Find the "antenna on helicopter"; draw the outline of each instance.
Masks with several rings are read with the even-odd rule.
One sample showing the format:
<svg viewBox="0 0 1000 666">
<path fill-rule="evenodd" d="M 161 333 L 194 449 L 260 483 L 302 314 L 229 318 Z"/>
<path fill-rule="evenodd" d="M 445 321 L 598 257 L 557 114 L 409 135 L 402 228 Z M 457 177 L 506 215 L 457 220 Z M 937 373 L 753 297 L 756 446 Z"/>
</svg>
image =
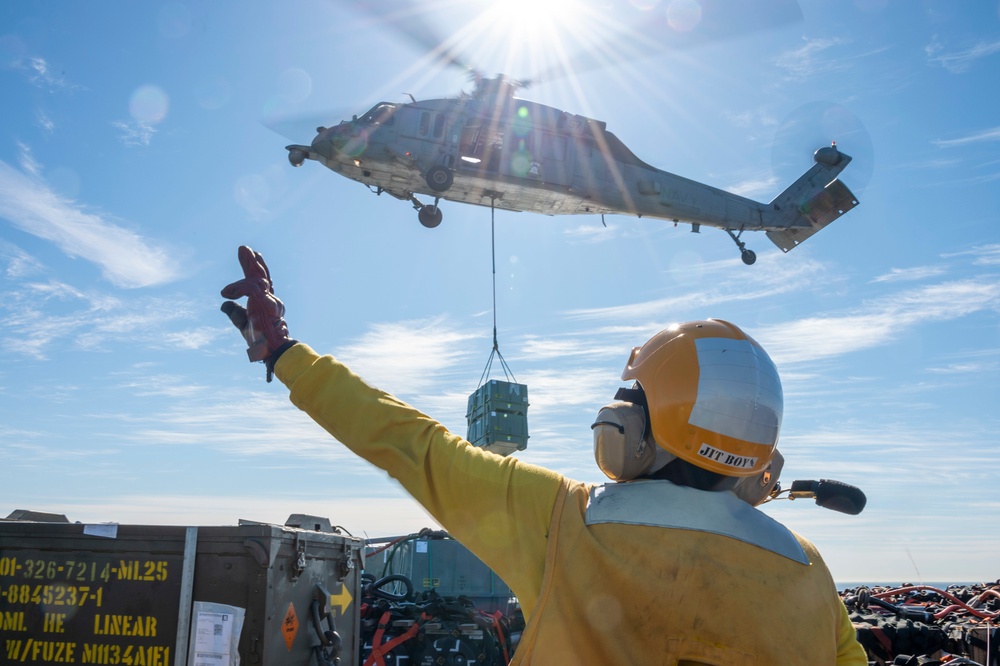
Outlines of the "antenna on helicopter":
<svg viewBox="0 0 1000 666">
<path fill-rule="evenodd" d="M 526 412 L 528 407 L 527 386 L 518 383 L 499 349 L 497 330 L 495 233 L 495 197 L 491 197 L 491 239 L 493 318 L 493 346 L 476 390 L 469 396 L 467 413 L 468 431 L 467 440 L 474 445 L 501 455 L 506 455 L 526 448 L 528 436 Z M 498 358 L 506 381 L 488 379 L 494 358 Z"/>
</svg>

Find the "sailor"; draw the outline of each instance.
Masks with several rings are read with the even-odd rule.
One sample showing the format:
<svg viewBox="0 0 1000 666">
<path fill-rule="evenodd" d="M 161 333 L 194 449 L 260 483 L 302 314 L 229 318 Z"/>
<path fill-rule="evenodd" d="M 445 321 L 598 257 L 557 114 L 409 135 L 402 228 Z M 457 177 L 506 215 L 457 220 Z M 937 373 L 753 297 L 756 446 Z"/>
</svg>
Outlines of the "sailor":
<svg viewBox="0 0 1000 666">
<path fill-rule="evenodd" d="M 527 622 L 512 664 L 654 664 L 695 666 L 868 664 L 827 567 L 814 546 L 752 506 L 763 499 L 781 469 L 776 449 L 783 407 L 780 379 L 767 353 L 737 326 L 716 319 L 669 327 L 632 352 L 621 378 L 634 383 L 599 413 L 593 428 L 596 463 L 613 482 L 603 485 L 581 483 L 544 468 L 479 450 L 418 410 L 365 383 L 334 357 L 321 355 L 289 336 L 282 302 L 274 295 L 268 270 L 261 255 L 244 246 L 237 251 L 245 277 L 223 288 L 223 310 L 248 340 L 250 361 L 261 361 L 290 391 L 291 401 L 355 453 L 389 473 L 444 527 L 504 580 L 520 601 Z M 246 309 L 231 300 L 247 296 Z"/>
</svg>

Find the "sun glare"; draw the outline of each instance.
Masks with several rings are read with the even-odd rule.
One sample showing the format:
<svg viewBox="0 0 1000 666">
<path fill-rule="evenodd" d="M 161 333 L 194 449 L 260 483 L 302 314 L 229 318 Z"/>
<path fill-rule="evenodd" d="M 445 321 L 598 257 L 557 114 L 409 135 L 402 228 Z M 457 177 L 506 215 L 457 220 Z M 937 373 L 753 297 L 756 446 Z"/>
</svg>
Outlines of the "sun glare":
<svg viewBox="0 0 1000 666">
<path fill-rule="evenodd" d="M 580 0 L 491 0 L 489 4 L 489 14 L 495 26 L 510 32 L 510 38 L 519 41 L 554 39 L 560 39 L 559 32 L 572 28 L 577 19 L 584 10 L 584 3 Z"/>
<path fill-rule="evenodd" d="M 555 21 L 576 9 L 579 9 L 577 0 L 499 0 L 493 5 L 515 15 L 543 23 Z"/>
<path fill-rule="evenodd" d="M 461 41 L 474 50 L 499 56 L 500 66 L 508 71 L 535 73 L 556 69 L 560 64 L 567 65 L 573 54 L 585 50 L 600 34 L 591 0 L 479 0 L 480 14 L 466 28 L 466 33 Z"/>
</svg>

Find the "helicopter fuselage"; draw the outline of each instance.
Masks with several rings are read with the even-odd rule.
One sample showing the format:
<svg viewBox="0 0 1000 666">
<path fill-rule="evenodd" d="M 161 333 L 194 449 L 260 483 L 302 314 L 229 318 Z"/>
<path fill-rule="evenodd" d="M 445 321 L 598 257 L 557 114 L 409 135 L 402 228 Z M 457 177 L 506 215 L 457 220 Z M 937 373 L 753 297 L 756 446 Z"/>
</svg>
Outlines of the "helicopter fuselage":
<svg viewBox="0 0 1000 666">
<path fill-rule="evenodd" d="M 439 199 L 549 215 L 620 214 L 689 223 L 696 232 L 701 224 L 726 229 L 743 252 L 744 262 L 753 263 L 754 257 L 733 232 L 764 230 L 785 252 L 858 203 L 848 189 L 834 178 L 851 160 L 832 146 L 816 151 L 814 167 L 771 203 L 765 204 L 655 168 L 639 159 L 602 122 L 499 92 L 489 95 L 430 100 L 401 104 L 382 102 L 363 115 L 329 128 L 321 128 L 310 146 L 288 145 L 290 163 L 297 167 L 310 158 L 346 177 L 415 205 L 425 226 L 436 226 L 440 221 Z M 435 196 L 434 205 L 421 203 L 415 195 Z"/>
</svg>

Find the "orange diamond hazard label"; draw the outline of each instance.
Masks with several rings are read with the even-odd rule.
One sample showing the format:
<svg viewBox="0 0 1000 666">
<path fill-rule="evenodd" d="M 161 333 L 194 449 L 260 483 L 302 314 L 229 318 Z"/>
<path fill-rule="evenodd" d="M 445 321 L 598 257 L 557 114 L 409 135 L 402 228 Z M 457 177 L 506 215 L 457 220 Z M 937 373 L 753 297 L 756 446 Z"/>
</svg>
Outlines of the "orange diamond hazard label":
<svg viewBox="0 0 1000 666">
<path fill-rule="evenodd" d="M 299 622 L 294 607 L 293 603 L 289 603 L 288 609 L 283 620 L 281 629 L 287 649 L 291 651 L 293 642 L 299 627 Z"/>
</svg>

